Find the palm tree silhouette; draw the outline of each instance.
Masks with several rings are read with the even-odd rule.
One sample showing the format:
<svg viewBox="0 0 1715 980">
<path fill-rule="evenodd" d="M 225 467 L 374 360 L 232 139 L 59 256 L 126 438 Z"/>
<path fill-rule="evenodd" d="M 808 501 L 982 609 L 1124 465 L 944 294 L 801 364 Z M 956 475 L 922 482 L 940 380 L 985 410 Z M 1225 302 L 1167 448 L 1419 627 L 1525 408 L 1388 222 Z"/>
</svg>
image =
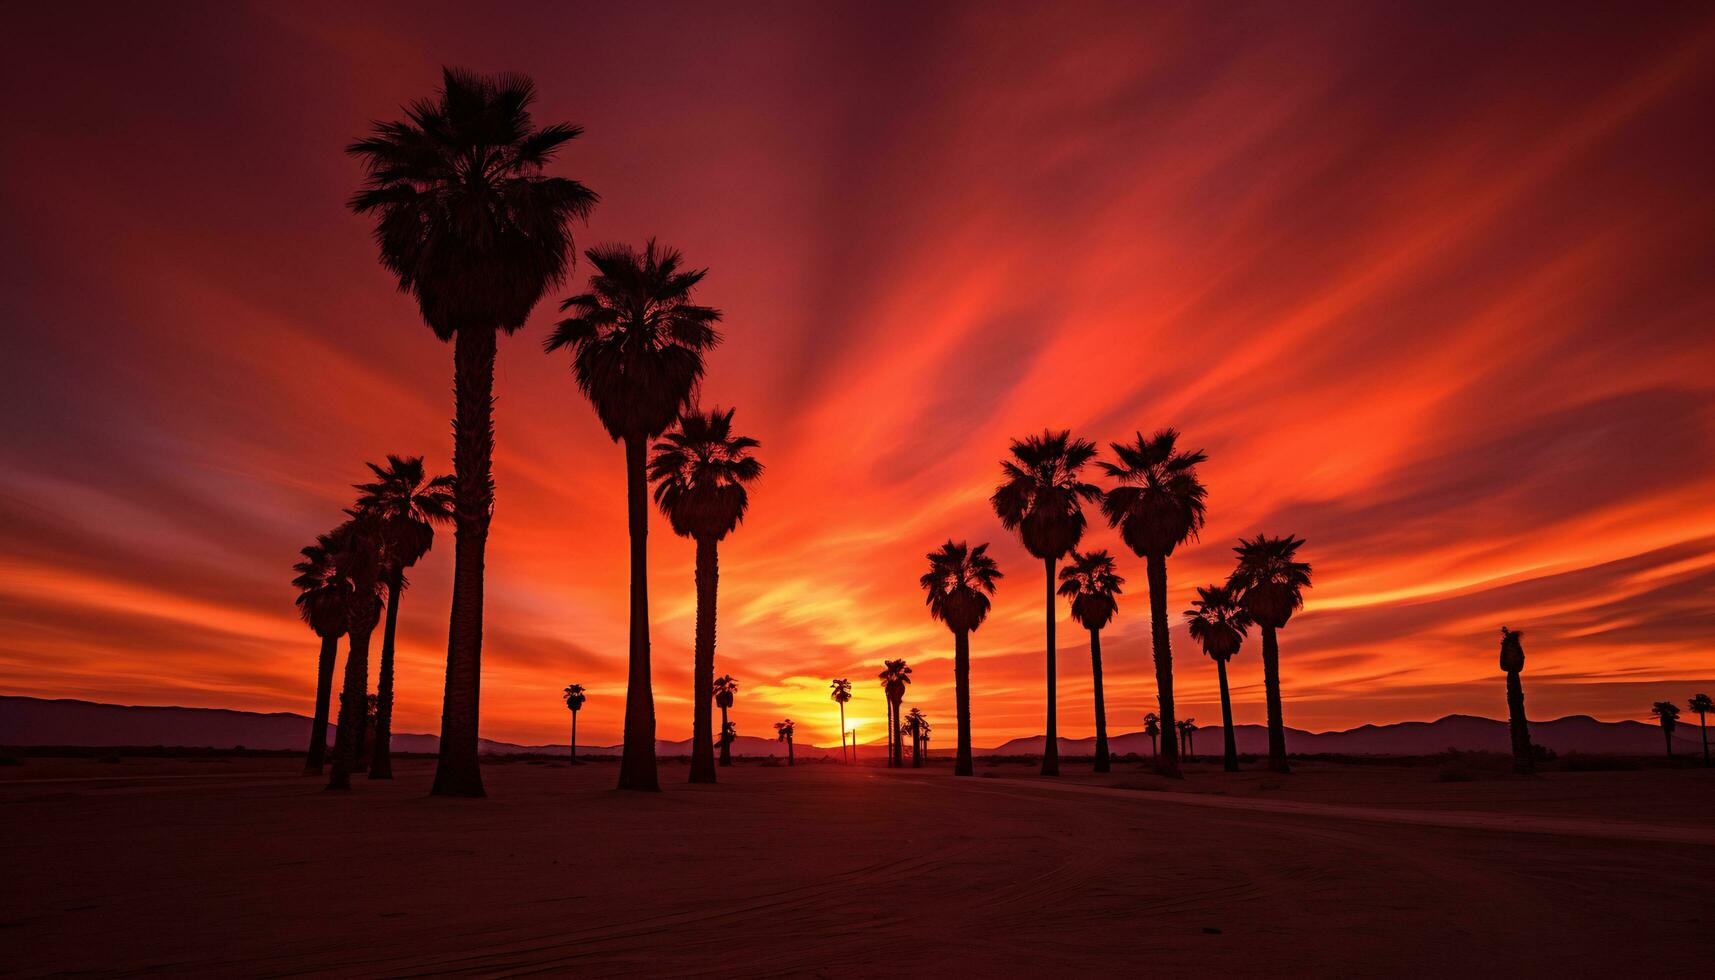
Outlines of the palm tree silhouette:
<svg viewBox="0 0 1715 980">
<path fill-rule="evenodd" d="M 352 211 L 376 216 L 375 238 L 382 263 L 416 300 L 423 318 L 441 341 L 454 341 L 456 525 L 455 568 L 439 758 L 432 794 L 484 796 L 477 753 L 485 547 L 493 506 L 493 382 L 498 333 L 517 331 L 545 292 L 565 279 L 572 245 L 571 222 L 587 217 L 598 195 L 574 180 L 544 175 L 543 168 L 581 129 L 563 123 L 535 128 L 529 110 L 536 96 L 532 82 L 522 75 L 485 76 L 446 68 L 438 95 L 408 106 L 403 120 L 376 124 L 370 135 L 346 148 L 365 164 L 365 184 L 350 200 Z"/>
<path fill-rule="evenodd" d="M 1693 696 L 1688 702 L 1688 706 L 1691 711 L 1699 715 L 1699 722 L 1702 741 L 1704 766 L 1708 767 L 1710 763 L 1710 755 L 1706 714 L 1715 710 L 1715 702 L 1708 694 L 1700 693 Z"/>
<path fill-rule="evenodd" d="M 1147 440 L 1138 432 L 1134 444 L 1111 443 L 1119 464 L 1102 462 L 1102 469 L 1121 484 L 1107 492 L 1102 506 L 1111 527 L 1119 528 L 1123 540 L 1139 557 L 1145 557 L 1151 608 L 1152 642 L 1162 729 L 1170 733 L 1176 730 L 1171 651 L 1168 628 L 1166 560 L 1180 543 L 1196 538 L 1204 524 L 1206 490 L 1198 477 L 1195 467 L 1207 458 L 1202 451 L 1180 452 L 1177 447 L 1178 432 L 1170 428 L 1158 431 Z M 1156 767 L 1163 775 L 1178 776 L 1178 757 L 1173 737 L 1164 740 Z"/>
<path fill-rule="evenodd" d="M 1529 774 L 1535 772 L 1534 755 L 1529 734 L 1520 675 L 1524 665 L 1524 652 L 1522 646 L 1522 631 L 1515 631 L 1503 626 L 1501 630 L 1502 639 L 1499 659 L 1500 667 L 1506 675 L 1507 695 L 1514 773 Z"/>
<path fill-rule="evenodd" d="M 377 480 L 354 487 L 362 492 L 355 509 L 375 523 L 382 551 L 384 579 L 388 594 L 378 679 L 376 721 L 369 779 L 392 779 L 390 744 L 396 629 L 401 594 L 408 584 L 404 573 L 430 551 L 434 538 L 434 525 L 451 522 L 454 514 L 454 476 L 427 477 L 422 457 L 401 457 L 389 454 L 386 468 L 366 462 Z"/>
<path fill-rule="evenodd" d="M 1003 481 L 991 496 L 991 503 L 1006 530 L 1018 532 L 1028 552 L 1044 562 L 1046 574 L 1046 717 L 1042 775 L 1058 775 L 1055 571 L 1058 560 L 1077 546 L 1086 526 L 1081 503 L 1101 501 L 1101 489 L 1080 479 L 1080 470 L 1095 458 L 1095 443 L 1071 437 L 1070 431 L 1045 431 L 1040 435 L 1012 441 L 1010 448 L 1011 459 L 1002 461 Z"/>
<path fill-rule="evenodd" d="M 729 729 L 736 735 L 736 729 L 728 722 L 728 711 L 733 706 L 739 685 L 731 675 L 724 675 L 713 681 L 712 687 L 714 703 L 720 708 L 722 723 L 722 735 L 720 746 L 719 766 L 731 766 L 730 750 L 731 740 L 727 735 Z"/>
<path fill-rule="evenodd" d="M 774 726 L 777 732 L 777 740 L 786 742 L 788 749 L 789 766 L 795 766 L 795 760 L 793 746 L 793 739 L 795 731 L 795 723 L 789 718 L 779 722 L 776 722 Z"/>
<path fill-rule="evenodd" d="M 1152 749 L 1152 757 L 1158 755 L 1157 739 L 1161 732 L 1160 718 L 1154 711 L 1144 715 L 1144 734 L 1150 738 Z"/>
<path fill-rule="evenodd" d="M 1117 575 L 1114 559 L 1105 549 L 1083 553 L 1073 550 L 1070 565 L 1060 571 L 1059 594 L 1070 601 L 1072 618 L 1090 632 L 1096 736 L 1094 771 L 1105 773 L 1110 771 L 1100 640 L 1100 631 L 1108 625 L 1117 611 L 1117 596 L 1121 594 L 1124 579 Z"/>
<path fill-rule="evenodd" d="M 1179 731 L 1183 750 L 1186 761 L 1190 761 L 1193 757 L 1194 741 L 1194 734 L 1197 729 L 1194 718 L 1186 718 L 1177 722 L 1177 727 Z"/>
<path fill-rule="evenodd" d="M 889 751 L 890 767 L 903 767 L 902 744 L 898 734 L 901 721 L 901 707 L 906 687 L 911 683 L 911 669 L 904 659 L 884 660 L 884 668 L 878 675 L 889 706 L 889 726 L 890 736 Z"/>
<path fill-rule="evenodd" d="M 913 707 L 907 714 L 901 728 L 901 733 L 912 739 L 912 768 L 921 768 L 923 760 L 923 743 L 929 727 L 926 717 L 918 707 Z"/>
<path fill-rule="evenodd" d="M 355 517 L 335 530 L 336 560 L 341 574 L 351 582 L 352 589 L 347 607 L 348 652 L 334 754 L 328 790 L 350 790 L 350 774 L 357 769 L 364 739 L 368 654 L 371 635 L 381 616 L 384 566 L 379 530 L 373 521 L 364 517 Z"/>
<path fill-rule="evenodd" d="M 730 766 L 731 762 L 730 751 L 731 745 L 735 742 L 738 735 L 738 729 L 736 723 L 723 721 L 720 739 L 720 751 L 721 765 Z"/>
<path fill-rule="evenodd" d="M 845 717 L 845 705 L 852 699 L 852 687 L 849 679 L 841 678 L 832 680 L 830 685 L 831 691 L 830 698 L 839 705 L 842 746 L 842 763 L 850 764 L 850 759 L 847 752 L 847 737 Z"/>
<path fill-rule="evenodd" d="M 579 713 L 586 700 L 585 688 L 580 684 L 570 684 L 564 689 L 563 694 L 564 703 L 572 715 L 572 726 L 570 748 L 570 764 L 575 765 L 579 764 L 576 757 L 577 719 Z"/>
<path fill-rule="evenodd" d="M 1651 713 L 1658 718 L 1665 739 L 1667 755 L 1671 758 L 1673 754 L 1673 732 L 1677 726 L 1680 710 L 1675 703 L 1667 701 L 1654 702 Z"/>
<path fill-rule="evenodd" d="M 624 744 L 619 781 L 620 789 L 659 790 L 654 751 L 655 721 L 651 679 L 647 581 L 648 476 L 645 456 L 649 441 L 667 430 L 690 403 L 704 371 L 704 354 L 720 341 L 714 325 L 721 317 L 720 311 L 692 303 L 692 294 L 707 271 L 683 269 L 681 253 L 650 240 L 641 252 L 624 245 L 604 245 L 584 252 L 595 271 L 589 281 L 589 292 L 566 299 L 560 308 L 571 315 L 560 321 L 545 346 L 548 351 L 573 348 L 573 370 L 579 389 L 589 399 L 608 434 L 625 447 L 630 545 L 630 649 Z"/>
<path fill-rule="evenodd" d="M 1200 643 L 1205 653 L 1217 666 L 1223 721 L 1223 767 L 1226 772 L 1239 772 L 1227 669 L 1228 661 L 1241 647 L 1252 621 L 1229 589 L 1219 584 L 1197 589 L 1199 597 L 1185 613 L 1191 638 Z"/>
<path fill-rule="evenodd" d="M 1262 649 L 1269 732 L 1270 771 L 1289 773 L 1284 736 L 1284 726 L 1280 690 L 1277 631 L 1285 626 L 1293 613 L 1303 605 L 1302 590 L 1311 585 L 1311 566 L 1296 559 L 1297 550 L 1306 542 L 1290 535 L 1276 538 L 1260 535 L 1251 540 L 1242 539 L 1235 548 L 1238 558 L 1237 567 L 1229 579 L 1228 588 L 1235 591 L 1249 616 L 1261 628 L 1263 644 Z"/>
<path fill-rule="evenodd" d="M 973 764 L 970 725 L 970 660 L 969 637 L 986 619 L 997 580 L 1003 577 L 996 563 L 986 553 L 987 543 L 970 548 L 963 542 L 949 540 L 939 549 L 926 555 L 930 569 L 919 579 L 931 616 L 947 625 L 955 640 L 955 681 L 957 728 L 957 749 L 954 775 L 964 776 L 973 775 Z"/>
<path fill-rule="evenodd" d="M 696 542 L 697 607 L 694 662 L 694 726 L 689 782 L 710 783 L 716 782 L 711 704 L 715 654 L 718 571 L 718 543 L 742 522 L 748 507 L 748 485 L 760 477 L 763 466 L 748 453 L 760 443 L 732 433 L 733 410 L 686 413 L 653 449 L 649 470 L 656 502 L 675 532 Z"/>
<path fill-rule="evenodd" d="M 300 591 L 295 601 L 301 617 L 320 639 L 315 709 L 304 770 L 305 774 L 320 774 L 323 768 L 333 676 L 340 637 L 345 634 L 352 584 L 341 572 L 337 559 L 338 542 L 332 534 L 318 535 L 316 543 L 301 549 L 301 560 L 294 564 L 293 570 L 298 573 L 291 584 Z"/>
</svg>

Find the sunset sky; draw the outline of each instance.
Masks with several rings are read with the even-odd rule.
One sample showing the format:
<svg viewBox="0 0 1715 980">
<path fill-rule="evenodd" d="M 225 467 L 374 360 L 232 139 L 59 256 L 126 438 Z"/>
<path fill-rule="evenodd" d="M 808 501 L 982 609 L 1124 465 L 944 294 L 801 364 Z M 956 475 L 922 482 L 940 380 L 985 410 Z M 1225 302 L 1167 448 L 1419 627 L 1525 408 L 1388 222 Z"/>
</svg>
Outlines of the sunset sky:
<svg viewBox="0 0 1715 980">
<path fill-rule="evenodd" d="M 1193 587 L 1225 577 L 1238 535 L 1296 532 L 1316 585 L 1281 639 L 1287 725 L 1317 730 L 1465 712 L 1505 717 L 1497 628 L 1524 629 L 1530 715 L 1632 718 L 1715 684 L 1715 14 L 1709 5 L 1218 4 L 1012 7 L 997 4 L 487 5 L 187 4 L 9 9 L 0 128 L 0 693 L 311 713 L 317 640 L 296 618 L 288 579 L 297 549 L 337 522 L 369 460 L 410 453 L 450 470 L 451 356 L 377 263 L 368 223 L 344 208 L 361 175 L 344 143 L 437 85 L 441 64 L 530 73 L 540 87 L 536 119 L 585 127 L 554 168 L 602 195 L 578 246 L 658 236 L 710 270 L 699 298 L 727 313 L 701 401 L 735 408 L 767 467 L 745 525 L 723 545 L 718 670 L 738 677 L 741 734 L 795 717 L 801 742 L 838 743 L 829 677 L 854 679 L 853 719 L 880 737 L 880 660 L 906 656 L 917 671 L 910 696 L 952 741 L 952 638 L 927 616 L 917 584 L 925 553 L 948 538 L 989 541 L 1007 577 L 972 650 L 976 744 L 1041 731 L 1042 573 L 987 505 L 1010 437 L 1065 426 L 1102 444 L 1171 424 L 1208 453 L 1209 525 L 1168 563 L 1180 713 L 1218 724 L 1215 672 L 1180 625 Z M 619 741 L 626 657 L 626 548 L 622 457 L 572 383 L 567 356 L 542 353 L 552 302 L 500 347 L 496 513 L 489 548 L 482 734 L 519 742 L 565 741 L 564 684 L 587 685 L 582 742 Z M 449 532 L 415 571 L 403 603 L 396 731 L 437 732 L 453 550 Z M 656 518 L 649 545 L 660 736 L 689 736 L 693 547 Z M 1099 520 L 1085 544 L 1122 551 L 1128 593 L 1103 640 L 1110 730 L 1133 731 L 1154 704 L 1143 566 Z M 1092 734 L 1087 634 L 1061 620 L 1061 734 Z M 1239 722 L 1264 718 L 1255 640 L 1232 663 Z"/>
</svg>

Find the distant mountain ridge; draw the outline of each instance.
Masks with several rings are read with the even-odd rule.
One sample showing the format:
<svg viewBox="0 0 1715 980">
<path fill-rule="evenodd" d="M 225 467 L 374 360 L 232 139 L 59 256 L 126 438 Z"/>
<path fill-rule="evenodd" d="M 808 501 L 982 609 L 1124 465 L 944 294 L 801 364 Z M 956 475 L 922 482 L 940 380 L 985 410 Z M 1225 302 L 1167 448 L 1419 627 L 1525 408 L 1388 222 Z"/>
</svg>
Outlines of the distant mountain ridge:
<svg viewBox="0 0 1715 980">
<path fill-rule="evenodd" d="M 0 695 L 0 746 L 155 746 L 299 750 L 307 744 L 312 719 L 295 713 L 258 713 L 224 709 L 115 705 L 68 699 L 55 700 Z M 1313 733 L 1291 728 L 1286 730 L 1288 752 L 1366 755 L 1427 755 L 1447 750 L 1508 752 L 1510 747 L 1506 722 L 1467 715 L 1450 715 L 1436 721 L 1366 725 L 1344 731 Z M 1664 751 L 1660 728 L 1635 721 L 1605 722 L 1579 715 L 1530 724 L 1533 742 L 1560 753 L 1647 755 Z M 481 739 L 478 752 L 490 755 L 566 753 L 567 744 L 528 745 Z M 1045 741 L 1042 735 L 1012 739 L 996 747 L 974 749 L 976 755 L 1040 755 Z M 771 739 L 740 735 L 734 753 L 746 757 L 785 757 L 786 745 Z M 1267 753 L 1267 732 L 1262 725 L 1234 726 L 1238 751 L 1248 754 Z M 394 751 L 434 753 L 438 748 L 438 736 L 400 733 L 391 738 Z M 1151 741 L 1139 731 L 1110 736 L 1110 752 L 1149 755 Z M 1194 738 L 1197 756 L 1219 755 L 1223 737 L 1218 725 L 1199 729 Z M 1686 751 L 1700 751 L 1700 736 L 1695 722 L 1681 725 L 1674 742 Z M 1060 739 L 1059 752 L 1066 756 L 1092 755 L 1095 739 Z M 657 755 L 664 757 L 689 756 L 691 741 L 656 741 Z M 840 748 L 799 743 L 794 747 L 799 757 L 838 756 Z M 620 746 L 580 746 L 579 754 L 614 755 Z M 885 749 L 872 741 L 859 748 L 864 758 L 879 757 Z M 933 747 L 939 757 L 953 748 L 938 738 Z"/>
</svg>

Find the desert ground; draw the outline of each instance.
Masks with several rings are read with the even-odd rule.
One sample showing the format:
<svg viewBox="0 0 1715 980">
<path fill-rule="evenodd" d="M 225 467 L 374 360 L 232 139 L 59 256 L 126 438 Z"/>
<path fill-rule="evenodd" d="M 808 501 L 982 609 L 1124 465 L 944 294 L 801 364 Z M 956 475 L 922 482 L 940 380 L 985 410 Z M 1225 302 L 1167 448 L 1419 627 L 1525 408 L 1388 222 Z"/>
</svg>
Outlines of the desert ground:
<svg viewBox="0 0 1715 980">
<path fill-rule="evenodd" d="M 955 779 L 944 763 L 922 771 L 828 765 L 734 766 L 716 787 L 684 786 L 684 764 L 664 763 L 661 795 L 618 794 L 612 764 L 498 763 L 486 766 L 487 801 L 428 799 L 432 760 L 402 760 L 397 780 L 328 795 L 289 758 L 33 760 L 0 771 L 0 831 L 5 849 L 0 931 L 4 969 L 26 973 L 145 970 L 206 975 L 504 973 L 675 974 L 1038 974 L 1049 969 L 1127 975 L 1706 975 L 1715 940 L 1715 770 L 1568 772 L 1449 781 L 1434 769 L 1305 764 L 1289 777 L 1197 765 L 1173 783 L 1129 765 L 1100 778 L 1075 764 L 1053 782 L 1018 764 L 979 765 L 977 778 Z"/>
</svg>

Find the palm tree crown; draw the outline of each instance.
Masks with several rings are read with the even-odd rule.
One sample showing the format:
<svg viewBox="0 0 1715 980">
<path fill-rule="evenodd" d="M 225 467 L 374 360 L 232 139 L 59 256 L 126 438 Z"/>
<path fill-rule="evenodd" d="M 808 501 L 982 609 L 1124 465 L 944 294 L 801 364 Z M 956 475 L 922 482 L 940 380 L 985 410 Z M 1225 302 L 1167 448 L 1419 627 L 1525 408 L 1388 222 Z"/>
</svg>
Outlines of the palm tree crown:
<svg viewBox="0 0 1715 980">
<path fill-rule="evenodd" d="M 380 532 L 386 562 L 390 569 L 403 569 L 414 565 L 433 547 L 434 525 L 450 522 L 454 515 L 454 476 L 427 477 L 422 457 L 402 457 L 389 454 L 387 467 L 366 463 L 376 477 L 375 482 L 354 485 L 361 492 L 356 509 L 375 521 Z"/>
<path fill-rule="evenodd" d="M 1303 606 L 1302 590 L 1311 585 L 1311 565 L 1296 559 L 1297 550 L 1306 542 L 1291 535 L 1275 538 L 1260 534 L 1250 541 L 1242 538 L 1234 550 L 1238 556 L 1237 566 L 1228 583 L 1228 588 L 1238 592 L 1248 613 L 1257 623 L 1277 629 L 1284 627 L 1293 613 Z"/>
<path fill-rule="evenodd" d="M 718 707 L 729 708 L 734 704 L 736 692 L 739 686 L 737 681 L 730 675 L 724 675 L 715 679 L 713 685 L 714 699 Z"/>
<path fill-rule="evenodd" d="M 1070 564 L 1059 572 L 1059 595 L 1070 600 L 1072 617 L 1087 630 L 1101 630 L 1107 626 L 1117 612 L 1117 598 L 1123 591 L 1124 578 L 1117 574 L 1115 560 L 1105 549 L 1081 553 L 1073 550 Z"/>
<path fill-rule="evenodd" d="M 1710 695 L 1700 693 L 1693 696 L 1688 702 L 1689 709 L 1695 713 L 1704 714 L 1715 712 L 1715 701 Z"/>
<path fill-rule="evenodd" d="M 850 679 L 834 679 L 830 685 L 831 689 L 830 697 L 834 701 L 841 704 L 849 703 L 852 698 L 852 688 Z"/>
<path fill-rule="evenodd" d="M 1081 480 L 1078 472 L 1096 456 L 1096 446 L 1090 441 L 1072 438 L 1069 431 L 1045 432 L 1011 442 L 1010 459 L 1002 461 L 1003 480 L 990 498 L 995 511 L 1007 529 L 1019 533 L 1029 553 L 1040 559 L 1057 559 L 1078 545 L 1087 524 L 1080 504 L 1102 499 L 1101 488 Z"/>
<path fill-rule="evenodd" d="M 1655 702 L 1650 712 L 1658 718 L 1662 728 L 1670 732 L 1676 727 L 1680 711 L 1679 707 L 1674 702 L 1663 701 Z"/>
<path fill-rule="evenodd" d="M 1515 630 L 1501 626 L 1502 641 L 1499 659 L 1500 668 L 1506 673 L 1516 673 L 1523 669 L 1525 659 L 1522 644 L 1522 631 Z"/>
<path fill-rule="evenodd" d="M 1183 452 L 1177 449 L 1178 431 L 1167 427 L 1145 439 L 1139 432 L 1133 444 L 1111 443 L 1111 447 L 1120 463 L 1100 462 L 1101 469 L 1121 484 L 1106 493 L 1102 505 L 1111 527 L 1118 528 L 1125 543 L 1139 555 L 1170 556 L 1178 544 L 1196 537 L 1204 525 L 1207 493 L 1196 472 L 1196 466 L 1207 459 L 1202 451 Z"/>
<path fill-rule="evenodd" d="M 795 723 L 789 718 L 774 724 L 778 741 L 790 741 L 795 733 Z"/>
<path fill-rule="evenodd" d="M 570 684 L 564 689 L 563 694 L 564 701 L 568 709 L 574 713 L 580 710 L 586 700 L 585 688 L 580 684 Z"/>
<path fill-rule="evenodd" d="M 295 601 L 302 619 L 319 636 L 325 639 L 338 637 L 346 631 L 347 612 L 353 589 L 352 581 L 345 575 L 340 554 L 342 542 L 335 534 L 318 535 L 316 544 L 303 548 L 300 553 L 302 557 L 292 568 L 298 574 L 291 584 L 300 591 Z"/>
<path fill-rule="evenodd" d="M 903 699 L 906 686 L 912 682 L 911 676 L 912 670 L 904 659 L 884 660 L 884 669 L 877 674 L 888 700 L 896 704 Z"/>
<path fill-rule="evenodd" d="M 689 412 L 680 417 L 678 425 L 654 446 L 648 476 L 654 484 L 654 501 L 680 536 L 720 540 L 737 527 L 748 509 L 748 486 L 763 472 L 763 465 L 748 453 L 760 444 L 753 438 L 732 435 L 733 410 L 707 412 Z"/>
<path fill-rule="evenodd" d="M 928 554 L 929 570 L 920 579 L 932 618 L 942 621 L 954 632 L 975 631 L 985 619 L 991 605 L 990 597 L 996 592 L 995 582 L 1003 576 L 994 560 L 986 554 L 986 543 L 971 548 L 964 542 L 955 542 L 949 539 L 941 548 Z M 896 663 L 903 665 L 904 661 L 887 661 L 889 667 Z M 882 674 L 884 682 L 888 674 L 885 669 Z"/>
<path fill-rule="evenodd" d="M 1218 661 L 1226 661 L 1239 650 L 1252 622 L 1251 618 L 1231 589 L 1220 584 L 1197 588 L 1198 597 L 1185 613 L 1190 636 L 1200 643 L 1207 656 Z"/>
</svg>

